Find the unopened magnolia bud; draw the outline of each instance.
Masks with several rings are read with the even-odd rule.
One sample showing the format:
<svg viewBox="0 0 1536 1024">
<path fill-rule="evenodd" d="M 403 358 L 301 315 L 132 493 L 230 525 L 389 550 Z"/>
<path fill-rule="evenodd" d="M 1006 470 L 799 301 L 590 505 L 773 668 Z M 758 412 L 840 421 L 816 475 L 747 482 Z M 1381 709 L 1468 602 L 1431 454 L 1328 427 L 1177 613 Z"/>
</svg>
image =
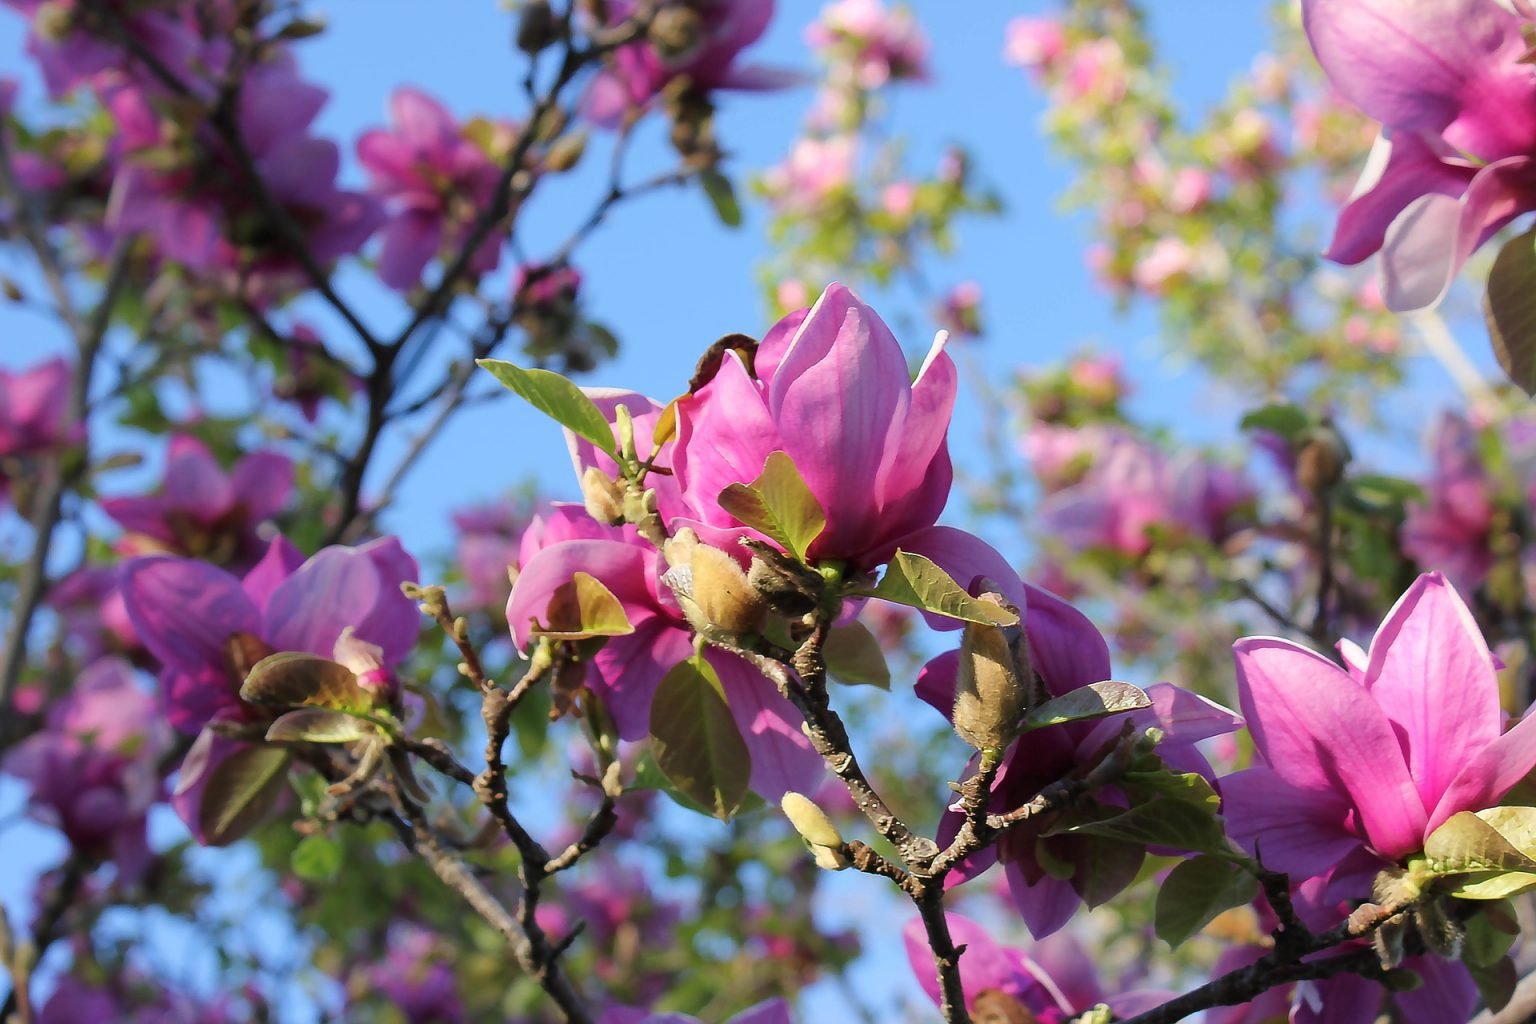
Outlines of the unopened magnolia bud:
<svg viewBox="0 0 1536 1024">
<path fill-rule="evenodd" d="M 815 610 L 816 600 L 784 572 L 767 562 L 761 557 L 754 557 L 747 573 L 748 581 L 776 612 L 791 618 L 796 618 Z"/>
<path fill-rule="evenodd" d="M 1037 1024 L 1037 1019 L 1030 1010 L 1013 997 L 997 989 L 985 989 L 976 993 L 971 1014 L 974 1024 Z"/>
<path fill-rule="evenodd" d="M 1298 484 L 1309 492 L 1316 494 L 1325 491 L 1341 480 L 1351 456 L 1349 449 L 1342 436 L 1331 424 L 1325 424 L 1304 434 L 1297 451 L 1295 473 Z"/>
<path fill-rule="evenodd" d="M 1032 669 L 1022 625 L 1007 627 L 968 623 L 964 628 L 957 671 L 953 723 L 960 737 L 977 749 L 1002 748 L 1015 737 L 1021 719 L 1029 709 Z M 994 594 L 983 594 L 980 599 L 1005 607 L 1005 602 Z"/>
<path fill-rule="evenodd" d="M 811 800 L 802 794 L 790 790 L 781 799 L 781 808 L 801 837 L 813 846 L 838 847 L 843 844 L 842 836 L 825 812 Z"/>
<path fill-rule="evenodd" d="M 701 16 L 698 11 L 688 6 L 668 6 L 657 12 L 648 29 L 647 38 L 663 61 L 671 63 L 681 62 L 696 52 L 703 40 L 704 28 Z"/>
<path fill-rule="evenodd" d="M 694 624 L 703 633 L 711 628 L 735 635 L 758 633 L 763 627 L 768 606 L 749 582 L 745 572 L 731 556 L 718 549 L 700 544 L 693 549 L 689 561 L 691 577 L 691 599 L 699 618 Z M 691 613 L 686 601 L 682 601 L 686 613 Z"/>
<path fill-rule="evenodd" d="M 585 151 L 588 136 L 584 130 L 564 134 L 552 144 L 546 152 L 543 162 L 545 169 L 557 173 L 572 169 L 578 164 Z"/>
<path fill-rule="evenodd" d="M 531 55 L 538 53 L 555 41 L 557 37 L 557 23 L 550 5 L 546 0 L 528 0 L 523 5 L 516 30 L 515 43 L 520 50 Z"/>
<path fill-rule="evenodd" d="M 624 492 L 619 483 L 595 466 L 589 466 L 584 471 L 580 482 L 584 506 L 587 512 L 595 521 L 612 526 L 625 520 Z"/>
</svg>

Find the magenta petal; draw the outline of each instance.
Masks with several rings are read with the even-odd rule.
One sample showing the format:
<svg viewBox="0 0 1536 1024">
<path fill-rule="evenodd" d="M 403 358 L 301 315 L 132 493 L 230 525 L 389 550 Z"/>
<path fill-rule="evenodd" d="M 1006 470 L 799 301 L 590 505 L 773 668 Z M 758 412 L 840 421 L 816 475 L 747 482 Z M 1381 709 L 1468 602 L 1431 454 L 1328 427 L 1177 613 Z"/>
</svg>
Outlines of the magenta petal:
<svg viewBox="0 0 1536 1024">
<path fill-rule="evenodd" d="M 801 715 L 776 689 L 773 684 L 739 657 L 712 649 L 706 656 L 720 678 L 727 702 L 751 756 L 750 789 L 766 799 L 776 802 L 788 791 L 808 793 L 816 790 L 823 780 L 825 767 L 800 728 Z"/>
<path fill-rule="evenodd" d="M 141 535 L 159 540 L 169 545 L 175 544 L 176 538 L 169 525 L 170 515 L 176 508 L 169 499 L 156 496 L 107 498 L 100 501 L 101 510 L 127 532 Z"/>
<path fill-rule="evenodd" d="M 1479 169 L 1460 200 L 1444 195 L 1427 195 L 1408 206 L 1387 231 L 1381 251 L 1383 294 L 1387 307 L 1400 313 L 1436 306 L 1472 252 L 1520 213 L 1536 207 L 1536 170 L 1530 157 L 1513 156 Z"/>
<path fill-rule="evenodd" d="M 173 508 L 189 512 L 206 522 L 218 519 L 233 505 L 236 495 L 230 480 L 206 446 L 198 439 L 182 434 L 170 439 L 163 494 Z"/>
<path fill-rule="evenodd" d="M 636 616 L 631 620 L 636 632 L 627 636 L 610 639 L 593 660 L 593 668 L 597 678 L 593 683 L 614 718 L 620 738 L 629 742 L 645 739 L 649 734 L 651 704 L 658 684 L 668 672 L 693 654 L 691 633 L 660 615 Z"/>
<path fill-rule="evenodd" d="M 764 335 L 759 344 L 753 359 L 754 374 L 761 380 L 772 380 L 783 357 L 800 326 L 810 311 L 809 306 L 789 313 L 777 321 Z"/>
<path fill-rule="evenodd" d="M 1352 799 L 1374 848 L 1393 859 L 1421 847 L 1427 816 L 1392 725 L 1370 694 L 1330 660 L 1285 639 L 1251 636 L 1233 645 L 1243 712 L 1257 746 L 1267 762 L 1280 776 L 1297 788 L 1323 793 L 1342 790 Z"/>
<path fill-rule="evenodd" d="M 731 484 L 750 482 L 759 476 L 770 453 L 788 449 L 769 413 L 763 396 L 737 356 L 728 353 L 712 381 L 698 393 L 677 403 L 678 432 L 672 455 L 677 484 L 686 499 L 686 506 L 668 509 L 667 494 L 658 494 L 661 514 L 669 520 L 678 516 L 695 517 L 712 526 L 726 529 L 736 522 L 718 506 L 718 495 Z M 806 477 L 814 492 L 816 485 Z"/>
<path fill-rule="evenodd" d="M 769 408 L 783 438 L 785 448 L 828 514 L 828 529 L 816 546 L 829 551 L 856 553 L 878 538 L 879 524 L 873 521 L 879 474 L 894 432 L 904 420 L 910 403 L 907 363 L 898 342 L 877 315 L 843 286 L 834 284 L 824 292 L 798 329 L 769 386 Z M 903 467 L 906 473 L 925 473 L 927 466 Z M 854 510 L 852 518 L 840 510 Z"/>
<path fill-rule="evenodd" d="M 1433 809 L 1470 757 L 1499 737 L 1502 723 L 1498 685 L 1490 652 L 1469 610 L 1440 573 L 1422 574 L 1394 605 L 1371 642 L 1365 687 L 1406 740 L 1408 767 L 1425 807 Z"/>
<path fill-rule="evenodd" d="M 402 87 L 395 90 L 390 100 L 390 112 L 400 137 L 408 144 L 423 150 L 444 149 L 452 146 L 457 139 L 457 126 L 451 114 L 437 101 L 420 90 L 410 87 Z"/>
<path fill-rule="evenodd" d="M 261 634 L 261 620 L 258 611 L 236 578 L 206 563 L 190 559 L 155 557 L 131 560 L 123 565 L 119 583 L 130 621 L 147 649 L 168 669 L 193 673 L 208 671 L 223 674 L 227 667 L 226 642 L 235 633 Z"/>
<path fill-rule="evenodd" d="M 1058 931 L 1068 923 L 1082 905 L 1082 900 L 1069 881 L 1045 876 L 1031 886 L 1017 863 L 1010 862 L 1005 865 L 1010 894 L 1032 936 L 1042 939 Z"/>
<path fill-rule="evenodd" d="M 1429 955 L 1424 955 L 1406 960 L 1404 966 L 1420 975 L 1423 985 L 1405 996 L 1394 999 L 1401 1024 L 1444 1024 L 1467 1021 L 1478 1004 L 1478 991 L 1465 964 Z"/>
<path fill-rule="evenodd" d="M 1394 128 L 1439 132 L 1457 118 L 1485 69 L 1518 33 L 1518 20 L 1489 0 L 1323 0 L 1303 0 L 1304 24 L 1312 46 L 1332 85 L 1370 117 Z"/>
<path fill-rule="evenodd" d="M 570 580 L 576 571 L 585 572 L 602 582 L 622 603 L 647 610 L 654 606 L 645 582 L 650 569 L 641 547 L 616 540 L 574 540 L 556 544 L 539 551 L 522 567 L 509 598 L 506 613 L 513 640 L 520 650 L 530 643 L 532 620 L 544 621 L 549 601 L 555 590 Z"/>
<path fill-rule="evenodd" d="M 403 548 L 396 536 L 385 536 L 366 543 L 355 549 L 373 563 L 382 584 L 381 597 L 356 625 L 359 637 L 381 647 L 386 665 L 392 666 L 404 660 L 414 649 L 422 622 L 422 616 L 416 602 L 406 597 L 401 590 L 401 583 L 419 581 L 420 575 L 417 563 Z"/>
<path fill-rule="evenodd" d="M 436 255 L 442 244 L 442 217 L 436 213 L 408 212 L 392 219 L 382 233 L 383 240 L 379 258 L 379 275 L 386 285 L 398 291 L 406 291 L 417 284 L 427 263 Z"/>
<path fill-rule="evenodd" d="M 1415 133 L 1403 132 L 1388 140 L 1385 136 L 1378 138 L 1350 201 L 1340 213 L 1333 239 L 1326 254 L 1327 258 L 1346 265 L 1359 263 L 1380 249 L 1390 225 L 1414 201 L 1428 193 L 1455 197 L 1462 194 L 1475 173 L 1475 168 L 1446 161 Z"/>
<path fill-rule="evenodd" d="M 1298 986 L 1289 1024 L 1357 1024 L 1375 1020 L 1381 1008 L 1384 990 L 1378 982 L 1346 973 L 1318 982 L 1306 982 Z"/>
<path fill-rule="evenodd" d="M 1361 847 L 1361 840 L 1344 829 L 1351 807 L 1342 795 L 1296 788 L 1267 767 L 1256 767 L 1221 778 L 1223 810 L 1229 836 L 1251 854 L 1258 856 L 1267 868 L 1302 879 L 1322 875 L 1345 855 Z"/>
<path fill-rule="evenodd" d="M 292 491 L 294 479 L 294 468 L 291 460 L 275 452 L 255 452 L 241 459 L 234 468 L 231 475 L 233 498 L 244 506 L 247 519 L 254 524 L 272 518 L 281 511 Z"/>
<path fill-rule="evenodd" d="M 386 659 L 391 660 L 391 649 L 398 653 L 401 638 L 366 629 L 368 618 L 389 594 L 378 567 L 366 553 L 352 548 L 333 547 L 322 550 L 276 587 L 271 596 L 265 616 L 265 639 L 276 651 L 302 651 L 331 657 L 340 634 L 348 627 L 355 627 L 360 639 L 386 648 Z"/>
<path fill-rule="evenodd" d="M 914 689 L 916 695 L 947 718 L 951 715 L 955 698 L 955 687 L 958 665 L 958 651 L 952 650 L 937 656 L 926 663 L 919 672 Z"/>
<path fill-rule="evenodd" d="M 1528 714 L 1511 729 L 1479 751 L 1467 758 L 1435 806 L 1426 829 L 1432 830 L 1459 811 L 1484 809 L 1495 805 L 1512 788 L 1536 767 L 1536 714 Z"/>
<path fill-rule="evenodd" d="M 1058 696 L 1078 687 L 1112 679 L 1108 645 L 1091 621 L 1081 612 L 1049 591 L 1026 584 L 1027 602 L 1025 625 L 1032 663 L 1042 677 L 1051 693 Z"/>
<path fill-rule="evenodd" d="M 242 587 L 259 612 L 264 615 L 272 594 L 280 583 L 293 573 L 304 561 L 304 554 L 282 535 L 278 535 L 272 540 L 263 556 L 245 576 L 242 582 Z"/>
<path fill-rule="evenodd" d="M 1021 969 L 1019 953 L 998 946 L 980 924 L 958 914 L 948 913 L 946 917 L 950 936 L 955 945 L 965 949 L 960 959 L 960 975 L 969 1002 L 983 989 L 994 989 L 1016 996 L 1034 981 Z M 941 995 L 934 958 L 921 918 L 913 918 L 902 928 L 903 943 L 913 974 L 924 991 L 935 1004 L 941 1003 Z"/>
<path fill-rule="evenodd" d="M 880 505 L 883 530 L 890 533 L 932 524 L 945 507 L 952 482 L 952 472 L 945 441 L 958 386 L 958 372 L 953 361 L 943 349 L 944 334 L 939 334 L 910 392 L 910 402 L 903 420 L 893 426 L 892 444 L 888 445 L 876 481 L 874 493 Z"/>
</svg>

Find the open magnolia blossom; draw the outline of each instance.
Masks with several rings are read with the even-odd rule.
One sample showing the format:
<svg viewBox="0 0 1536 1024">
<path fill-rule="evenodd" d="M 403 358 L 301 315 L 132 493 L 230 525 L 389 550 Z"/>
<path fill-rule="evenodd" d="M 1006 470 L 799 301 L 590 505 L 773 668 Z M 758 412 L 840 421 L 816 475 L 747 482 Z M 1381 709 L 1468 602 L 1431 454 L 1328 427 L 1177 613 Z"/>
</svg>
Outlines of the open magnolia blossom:
<svg viewBox="0 0 1536 1024">
<path fill-rule="evenodd" d="M 1303 0 L 1307 36 L 1329 80 L 1344 97 L 1382 125 L 1382 135 L 1339 222 L 1328 256 L 1350 265 L 1380 251 L 1385 302 L 1392 310 L 1411 311 L 1438 304 L 1470 254 L 1519 214 L 1536 208 L 1536 68 L 1524 58 L 1532 46 L 1525 33 L 1531 12 L 1493 0 Z"/>
</svg>

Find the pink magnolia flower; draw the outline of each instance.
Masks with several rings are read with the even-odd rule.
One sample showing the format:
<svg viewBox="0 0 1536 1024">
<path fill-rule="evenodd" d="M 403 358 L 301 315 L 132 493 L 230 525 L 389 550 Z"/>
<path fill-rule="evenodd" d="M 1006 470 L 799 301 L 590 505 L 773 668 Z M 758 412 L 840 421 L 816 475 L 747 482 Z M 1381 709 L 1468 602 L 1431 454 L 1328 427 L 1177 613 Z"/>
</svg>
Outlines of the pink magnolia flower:
<svg viewBox="0 0 1536 1024">
<path fill-rule="evenodd" d="M 964 281 L 951 288 L 942 301 L 939 317 L 941 325 L 956 337 L 979 337 L 982 333 L 981 309 L 982 291 L 980 284 L 974 281 Z"/>
<path fill-rule="evenodd" d="M 131 667 L 119 658 L 106 658 L 92 663 L 81 675 L 72 692 L 49 709 L 43 730 L 25 739 L 5 756 L 0 768 L 29 784 L 28 806 L 34 817 L 61 830 L 77 851 L 89 858 L 111 858 L 126 877 L 135 879 L 149 863 L 145 826 L 147 811 L 162 795 L 158 762 L 171 745 L 171 737 L 152 695 L 137 686 Z"/>
<path fill-rule="evenodd" d="M 681 1013 L 653 1013 L 643 1010 L 624 1007 L 612 1007 L 607 1009 L 599 1020 L 599 1024 L 704 1024 L 699 1018 Z M 728 1019 L 724 1024 L 792 1024 L 788 1006 L 782 999 L 772 999 L 743 1011 Z"/>
<path fill-rule="evenodd" d="M 1313 49 L 1334 87 L 1384 129 L 1348 204 L 1341 213 L 1328 257 L 1352 265 L 1380 250 L 1385 297 L 1392 310 L 1407 311 L 1437 305 L 1469 255 L 1519 214 L 1536 208 L 1536 68 L 1522 60 L 1530 46 L 1522 30 L 1528 21 L 1495 0 L 1426 0 L 1408 5 L 1388 0 L 1304 0 L 1304 21 Z"/>
<path fill-rule="evenodd" d="M 242 457 L 227 474 L 203 442 L 189 435 L 174 435 L 169 442 L 164 480 L 158 494 L 103 499 L 102 509 L 128 532 L 119 547 L 127 554 L 168 553 L 194 556 L 240 569 L 252 565 L 265 549 L 255 529 L 278 514 L 292 493 L 294 467 L 289 459 L 275 452 L 256 452 Z"/>
<path fill-rule="evenodd" d="M 580 506 L 558 506 L 536 518 L 523 538 L 520 571 L 505 610 L 514 642 L 522 650 L 531 642 L 533 622 L 544 621 L 552 594 L 580 570 L 602 582 L 622 604 L 633 633 L 610 638 L 591 662 L 587 683 L 602 698 L 615 720 L 621 740 L 638 741 L 649 735 L 650 708 L 656 687 L 667 673 L 693 654 L 693 633 L 668 586 L 660 580 L 666 567 L 655 549 L 637 536 L 632 527 L 614 528 L 595 523 Z M 719 676 L 729 707 L 752 760 L 750 787 L 765 798 L 778 800 L 788 790 L 804 791 L 821 777 L 822 764 L 799 729 L 800 715 L 766 678 L 737 656 L 713 648 L 704 655 Z M 645 416 L 636 416 L 636 438 L 647 437 L 659 408 L 640 396 L 632 395 L 623 400 L 630 408 L 649 410 Z"/>
<path fill-rule="evenodd" d="M 1137 260 L 1133 272 L 1133 280 L 1138 287 L 1152 296 L 1162 296 L 1166 293 L 1171 282 L 1190 273 L 1197 263 L 1197 252 L 1180 238 L 1164 237 L 1157 240 L 1148 251 Z"/>
<path fill-rule="evenodd" d="M 273 386 L 274 397 L 295 403 L 306 421 L 311 424 L 317 421 L 322 400 L 332 397 L 345 402 L 350 394 L 362 390 L 363 381 L 327 349 L 321 336 L 307 324 L 299 323 L 294 326 L 286 339 L 286 369 L 277 376 Z"/>
<path fill-rule="evenodd" d="M 335 657 L 347 629 L 356 642 L 374 645 L 385 672 L 391 671 L 413 649 L 421 617 L 414 603 L 400 592 L 399 582 L 417 579 L 417 565 L 394 538 L 383 538 L 358 547 L 330 546 L 308 559 L 280 536 L 243 580 L 200 560 L 160 556 L 131 559 L 122 566 L 120 583 L 128 613 L 145 647 L 159 661 L 161 692 L 170 724 L 185 733 L 200 733 L 183 764 L 172 804 L 196 835 L 201 789 L 218 765 L 247 746 L 206 728 L 212 722 L 263 722 L 271 713 L 243 703 L 238 695 L 246 670 L 268 652 L 297 651 Z"/>
<path fill-rule="evenodd" d="M 25 471 L 24 460 L 79 440 L 80 428 L 71 422 L 69 414 L 69 394 L 72 378 L 72 367 L 63 358 L 56 358 L 20 372 L 0 371 L 0 501 L 7 497 L 10 479 L 18 477 Z"/>
<path fill-rule="evenodd" d="M 806 31 L 806 39 L 809 45 L 825 54 L 840 66 L 846 66 L 854 83 L 864 90 L 879 89 L 891 81 L 927 79 L 927 43 L 909 11 L 904 8 L 889 9 L 879 0 L 836 0 L 824 8 L 818 21 L 811 24 Z"/>
<path fill-rule="evenodd" d="M 108 203 L 107 226 L 117 232 L 141 232 L 154 238 L 161 255 L 199 272 L 249 279 L 262 297 L 299 276 L 300 269 L 291 251 L 277 242 L 238 166 L 241 161 L 215 140 L 203 139 L 196 145 L 199 156 L 166 166 L 165 149 L 175 144 L 174 129 L 159 117 L 151 89 L 119 78 L 105 88 L 105 103 L 118 125 L 124 149 Z M 336 143 L 307 134 L 328 96 L 324 90 L 301 79 L 292 60 L 284 56 L 257 65 L 245 75 L 234 114 L 250 161 L 276 201 L 302 230 L 307 249 L 322 267 L 359 248 L 380 224 L 382 211 L 371 197 L 336 187 L 340 158 Z"/>
<path fill-rule="evenodd" d="M 937 338 L 914 382 L 900 345 L 874 311 L 843 286 L 833 284 L 809 311 L 793 313 L 772 328 L 757 350 L 752 370 L 733 351 L 707 386 L 677 402 L 677 439 L 671 460 L 676 490 L 661 494 L 661 514 L 676 526 L 692 526 L 706 542 L 732 550 L 738 537 L 760 535 L 738 524 L 718 503 L 719 494 L 730 484 L 755 480 L 771 452 L 787 452 L 825 513 L 826 528 L 809 549 L 811 558 L 844 560 L 863 570 L 887 561 L 898 547 L 921 550 L 947 500 L 952 475 L 946 436 L 957 385 L 957 370 Z"/>
<path fill-rule="evenodd" d="M 719 90 L 761 91 L 782 88 L 797 80 L 793 74 L 761 66 L 737 64 L 740 53 L 762 36 L 774 15 L 775 0 L 706 0 L 686 5 L 700 15 L 699 40 L 678 55 L 662 55 L 651 41 L 643 40 L 620 47 L 588 91 L 583 110 L 590 120 L 605 127 L 617 126 L 628 114 L 645 109 L 675 79 L 685 77 L 693 90 L 705 94 Z M 634 14 L 636 0 L 612 0 L 607 5 L 609 24 L 615 24 Z"/>
<path fill-rule="evenodd" d="M 408 924 L 397 924 L 390 929 L 386 955 L 382 963 L 375 964 L 367 972 L 367 980 L 403 1017 L 405 1024 L 462 1024 L 466 1019 L 466 1011 L 458 994 L 452 951 L 441 938 L 427 929 Z"/>
<path fill-rule="evenodd" d="M 1174 771 L 1214 775 L 1195 745 L 1198 741 L 1235 731 L 1242 723 L 1232 712 L 1180 687 L 1161 682 L 1145 690 L 1153 703 L 1149 708 L 1097 722 L 1075 722 L 1036 731 L 1010 748 L 992 791 L 990 810 L 1001 813 L 1014 809 L 1035 796 L 1041 788 L 1069 773 L 1086 759 L 1096 757 L 1129 721 L 1138 729 L 1155 727 L 1165 732 L 1157 753 Z M 1060 696 L 1080 687 L 1112 678 L 1108 647 L 1102 635 L 1083 614 L 1053 594 L 1004 575 L 1005 567 L 987 567 L 978 558 L 971 564 L 1013 591 L 1006 595 L 1020 609 L 1033 667 L 1051 696 Z M 955 885 L 980 874 L 995 863 L 1003 863 L 1008 889 L 1027 927 L 1036 938 L 1045 938 L 1067 924 L 1084 900 L 1077 887 L 1085 883 L 1076 873 L 1065 880 L 1047 871 L 1043 864 L 1074 863 L 1082 852 L 1073 836 L 1041 837 L 1042 826 L 1026 824 L 1008 831 L 997 845 L 968 860 L 952 878 Z M 927 662 L 915 685 L 918 696 L 948 718 L 953 710 L 958 653 L 952 650 Z M 940 844 L 957 834 L 961 821 L 960 812 L 951 809 L 940 824 Z"/>
<path fill-rule="evenodd" d="M 761 182 L 771 201 L 780 212 L 805 214 L 822 209 L 832 197 L 848 188 L 856 166 L 858 145 L 855 136 L 838 134 L 825 138 L 802 138 L 795 141 L 785 161 L 765 172 Z"/>
<path fill-rule="evenodd" d="M 439 102 L 417 89 L 398 88 L 389 100 L 393 129 L 368 131 L 357 142 L 357 155 L 371 179 L 370 192 L 383 203 L 388 217 L 382 229 L 379 275 L 388 286 L 404 292 L 417 284 L 427 263 L 447 246 L 453 246 L 483 210 L 491 204 L 502 171 L 483 146 L 467 136 L 465 130 Z M 493 231 L 474 253 L 469 266 L 474 273 L 490 272 L 500 260 L 500 238 Z"/>
<path fill-rule="evenodd" d="M 1062 1024 L 1102 1003 L 1108 1004 L 1118 1017 L 1127 1018 L 1155 1007 L 1173 997 L 1171 992 L 1148 990 L 1109 995 L 1102 988 L 1095 963 L 1076 940 L 1062 933 L 1032 944 L 1030 951 L 997 945 L 982 925 L 953 912 L 947 915 L 950 934 L 956 945 L 965 947 L 959 962 L 968 1008 L 974 1012 L 976 999 L 982 992 L 996 992 L 1018 1002 L 1037 1024 Z M 921 920 L 913 919 L 903 928 L 903 939 L 910 966 L 926 994 L 938 1005 L 941 999 L 932 955 Z"/>
<path fill-rule="evenodd" d="M 1299 878 L 1330 875 L 1334 894 L 1368 894 L 1372 877 L 1382 868 L 1422 849 L 1425 837 L 1456 812 L 1490 808 L 1536 764 L 1536 716 L 1529 716 L 1505 733 L 1494 660 L 1467 607 L 1441 574 L 1421 575 L 1389 612 L 1366 652 L 1346 641 L 1339 646 L 1349 669 L 1290 641 L 1269 637 L 1244 638 L 1234 646 L 1241 703 L 1257 753 L 1256 766 L 1223 779 L 1231 835 L 1274 869 Z"/>
<path fill-rule="evenodd" d="M 1401 533 L 1402 549 L 1424 568 L 1442 571 L 1458 591 L 1472 592 L 1484 581 L 1495 560 L 1488 541 L 1495 514 L 1494 485 L 1482 463 L 1475 428 L 1461 417 L 1447 411 L 1436 423 L 1432 436 L 1434 465 L 1424 485 L 1426 501 L 1409 501 Z"/>
<path fill-rule="evenodd" d="M 1046 69 L 1055 63 L 1065 49 L 1065 34 L 1059 21 L 1051 18 L 1031 17 L 1017 17 L 1010 21 L 1006 27 L 1004 58 L 1009 63 L 1023 68 Z"/>
<path fill-rule="evenodd" d="M 1244 521 L 1243 511 L 1254 503 L 1255 492 L 1244 476 L 1190 452 L 1170 458 L 1152 444 L 1116 428 L 1092 426 L 1064 434 L 1064 428 L 1033 428 L 1032 455 L 1041 459 L 1046 481 L 1072 481 L 1066 486 L 1057 486 L 1037 510 L 1050 538 L 1072 550 L 1106 549 L 1137 558 L 1152 548 L 1156 533 L 1195 538 L 1216 545 L 1232 535 Z"/>
<path fill-rule="evenodd" d="M 453 514 L 453 524 L 458 536 L 455 561 L 464 576 L 470 602 L 477 608 L 503 609 L 512 587 L 507 571 L 518 564 L 519 546 L 529 525 L 529 511 L 524 503 L 502 500 L 469 507 Z"/>
</svg>

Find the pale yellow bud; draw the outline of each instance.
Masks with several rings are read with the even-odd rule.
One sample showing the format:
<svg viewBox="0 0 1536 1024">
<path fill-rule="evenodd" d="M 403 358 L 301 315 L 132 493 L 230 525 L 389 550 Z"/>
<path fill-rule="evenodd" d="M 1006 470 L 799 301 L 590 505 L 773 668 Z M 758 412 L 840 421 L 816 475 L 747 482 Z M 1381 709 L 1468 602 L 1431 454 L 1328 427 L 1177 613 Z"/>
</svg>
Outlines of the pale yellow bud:
<svg viewBox="0 0 1536 1024">
<path fill-rule="evenodd" d="M 844 840 L 836 827 L 822 809 L 811 800 L 802 794 L 790 790 L 781 799 L 781 809 L 800 835 L 813 846 L 828 847 L 840 847 Z"/>
<path fill-rule="evenodd" d="M 585 510 L 594 520 L 607 525 L 613 525 L 624 521 L 623 490 L 618 483 L 595 466 L 590 466 L 585 469 L 580 482 Z"/>
</svg>

